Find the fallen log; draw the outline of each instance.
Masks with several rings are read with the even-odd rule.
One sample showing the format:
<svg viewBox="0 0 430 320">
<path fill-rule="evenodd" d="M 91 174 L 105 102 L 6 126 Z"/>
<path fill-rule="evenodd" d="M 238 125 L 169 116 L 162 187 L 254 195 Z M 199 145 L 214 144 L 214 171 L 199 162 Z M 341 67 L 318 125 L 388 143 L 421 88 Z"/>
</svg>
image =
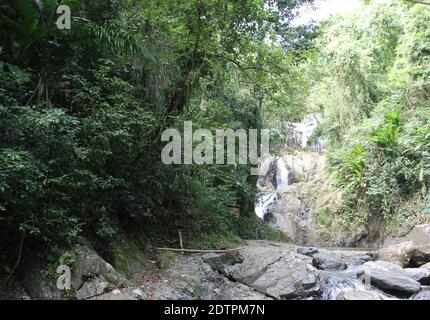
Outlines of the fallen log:
<svg viewBox="0 0 430 320">
<path fill-rule="evenodd" d="M 241 248 L 230 249 L 222 250 L 197 250 L 185 249 L 167 248 L 157 248 L 157 250 L 162 251 L 182 252 L 185 253 L 224 253 L 237 251 L 243 249 Z"/>
</svg>

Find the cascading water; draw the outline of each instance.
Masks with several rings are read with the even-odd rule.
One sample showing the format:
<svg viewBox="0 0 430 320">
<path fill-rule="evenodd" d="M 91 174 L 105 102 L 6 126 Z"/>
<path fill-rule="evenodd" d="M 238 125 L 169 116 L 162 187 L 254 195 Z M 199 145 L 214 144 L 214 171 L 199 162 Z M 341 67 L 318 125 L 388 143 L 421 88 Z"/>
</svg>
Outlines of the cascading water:
<svg viewBox="0 0 430 320">
<path fill-rule="evenodd" d="M 287 166 L 282 158 L 276 159 L 276 190 L 271 192 L 261 191 L 256 204 L 255 209 L 255 213 L 260 219 L 264 220 L 266 216 L 276 204 L 277 200 L 277 193 L 287 187 L 291 184 L 291 173 Z"/>
<path fill-rule="evenodd" d="M 291 183 L 291 173 L 287 167 L 283 159 L 279 158 L 277 161 L 277 175 L 276 179 L 277 183 L 277 189 L 278 191 L 289 186 Z"/>
<path fill-rule="evenodd" d="M 268 213 L 269 209 L 271 206 L 276 200 L 277 194 L 275 193 L 268 193 L 259 197 L 257 204 L 255 207 L 255 211 L 256 215 L 261 219 L 264 220 L 267 213 Z"/>
<path fill-rule="evenodd" d="M 276 166 L 276 176 L 271 175 L 273 171 L 268 174 L 269 177 L 273 186 L 272 190 L 268 190 L 261 185 L 259 185 L 260 192 L 257 198 L 255 209 L 255 212 L 263 221 L 271 210 L 275 209 L 278 198 L 278 193 L 283 191 L 286 188 L 292 184 L 292 173 L 282 157 L 276 159 L 272 158 L 261 165 L 270 168 L 268 167 Z M 312 136 L 318 124 L 319 115 L 311 115 L 299 122 L 290 122 L 286 123 L 286 143 L 288 147 L 305 148 L 311 148 L 315 151 L 321 151 L 322 147 L 320 143 L 314 144 L 310 142 Z"/>
</svg>

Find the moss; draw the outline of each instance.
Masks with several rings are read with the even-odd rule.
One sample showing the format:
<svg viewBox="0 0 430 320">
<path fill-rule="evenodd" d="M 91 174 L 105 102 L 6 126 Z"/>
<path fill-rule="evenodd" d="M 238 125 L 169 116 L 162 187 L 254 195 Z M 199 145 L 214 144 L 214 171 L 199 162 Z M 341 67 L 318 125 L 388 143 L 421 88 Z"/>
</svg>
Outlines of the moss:
<svg viewBox="0 0 430 320">
<path fill-rule="evenodd" d="M 180 256 L 181 255 L 175 252 L 161 252 L 157 257 L 157 264 L 159 268 L 159 269 L 164 270 L 168 269 L 173 266 L 175 262 Z"/>
<path fill-rule="evenodd" d="M 128 279 L 132 279 L 139 276 L 145 270 L 147 266 L 148 260 L 145 254 L 139 247 L 135 241 L 131 240 L 123 240 L 121 241 L 117 241 L 112 244 L 113 250 L 113 265 L 117 271 L 125 275 Z"/>
</svg>

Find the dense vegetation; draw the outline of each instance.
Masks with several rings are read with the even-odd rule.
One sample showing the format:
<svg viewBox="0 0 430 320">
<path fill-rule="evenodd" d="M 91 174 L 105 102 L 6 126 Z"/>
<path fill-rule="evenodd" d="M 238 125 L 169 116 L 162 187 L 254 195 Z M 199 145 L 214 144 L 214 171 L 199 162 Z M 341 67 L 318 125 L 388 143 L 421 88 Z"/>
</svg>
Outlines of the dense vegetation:
<svg viewBox="0 0 430 320">
<path fill-rule="evenodd" d="M 40 1 L 14 0 L 0 5 L 0 252 L 14 254 L 2 256 L 15 260 L 20 246 L 30 251 L 37 246 L 51 251 L 67 247 L 84 237 L 105 250 L 110 250 L 105 244 L 125 233 L 156 242 L 177 242 L 177 229 L 183 229 L 187 247 L 222 247 L 244 238 L 283 237 L 260 223 L 252 212 L 255 195 L 255 178 L 250 175 L 250 165 L 203 166 L 165 166 L 161 161 L 161 132 L 168 128 L 182 128 L 184 120 L 192 120 L 195 128 L 262 128 L 261 114 L 264 109 L 282 105 L 287 114 L 297 109 L 284 84 L 301 75 L 295 70 L 300 56 L 310 46 L 308 30 L 290 28 L 282 22 L 291 19 L 291 11 L 300 1 L 278 1 L 278 7 L 266 6 L 263 0 L 219 1 L 215 0 L 173 1 L 160 0 L 138 1 L 105 0 L 91 1 Z M 73 18 L 71 30 L 59 30 L 56 25 L 58 3 L 70 6 Z M 289 45 L 293 37 L 304 40 Z M 240 209 L 240 218 L 234 215 L 236 208 Z"/>
<path fill-rule="evenodd" d="M 337 217 L 345 226 L 364 223 L 371 218 L 383 217 L 390 232 L 405 231 L 411 226 L 420 222 L 429 221 L 430 153 L 430 6 L 398 1 L 370 1 L 362 11 L 335 18 L 324 27 L 317 42 L 318 58 L 310 62 L 308 66 L 312 71 L 311 84 L 308 105 L 313 111 L 323 113 L 324 119 L 317 132 L 324 137 L 328 146 L 332 164 L 331 168 L 345 194 L 345 202 L 338 208 Z"/>
<path fill-rule="evenodd" d="M 430 176 L 430 6 L 403 1 L 366 1 L 364 10 L 333 19 L 319 26 L 291 27 L 292 9 L 310 0 L 235 0 L 147 0 L 45 1 L 13 0 L 0 4 L 0 250 L 3 259 L 16 261 L 19 247 L 32 252 L 60 251 L 84 238 L 108 251 L 107 243 L 126 234 L 146 241 L 176 244 L 178 229 L 183 230 L 187 247 L 195 248 L 224 247 L 243 238 L 283 238 L 280 234 L 266 227 L 253 214 L 256 179 L 250 175 L 250 165 L 179 165 L 165 166 L 160 159 L 162 147 L 161 134 L 166 128 L 182 128 L 184 121 L 192 120 L 195 128 L 223 129 L 282 128 L 283 121 L 301 119 L 306 113 L 321 113 L 325 116 L 316 132 L 327 144 L 333 175 L 345 194 L 344 201 L 331 215 L 346 227 L 364 223 L 373 217 L 383 217 L 393 231 L 428 219 Z M 59 30 L 55 23 L 58 3 L 70 5 L 73 19 L 71 30 Z"/>
</svg>

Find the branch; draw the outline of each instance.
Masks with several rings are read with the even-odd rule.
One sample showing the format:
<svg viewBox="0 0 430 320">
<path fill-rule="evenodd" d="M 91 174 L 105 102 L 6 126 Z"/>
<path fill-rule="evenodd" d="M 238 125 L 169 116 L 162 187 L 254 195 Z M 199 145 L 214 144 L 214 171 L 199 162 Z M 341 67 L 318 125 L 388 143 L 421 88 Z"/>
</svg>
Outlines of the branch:
<svg viewBox="0 0 430 320">
<path fill-rule="evenodd" d="M 223 250 L 194 250 L 184 249 L 166 248 L 157 248 L 157 250 L 162 251 L 182 252 L 193 253 L 224 253 L 238 251 L 242 249 L 242 248 L 231 249 Z"/>
<path fill-rule="evenodd" d="M 420 4 L 429 5 L 430 7 L 430 3 L 428 2 L 421 1 L 417 0 L 407 0 L 408 1 L 416 4 Z"/>
</svg>

